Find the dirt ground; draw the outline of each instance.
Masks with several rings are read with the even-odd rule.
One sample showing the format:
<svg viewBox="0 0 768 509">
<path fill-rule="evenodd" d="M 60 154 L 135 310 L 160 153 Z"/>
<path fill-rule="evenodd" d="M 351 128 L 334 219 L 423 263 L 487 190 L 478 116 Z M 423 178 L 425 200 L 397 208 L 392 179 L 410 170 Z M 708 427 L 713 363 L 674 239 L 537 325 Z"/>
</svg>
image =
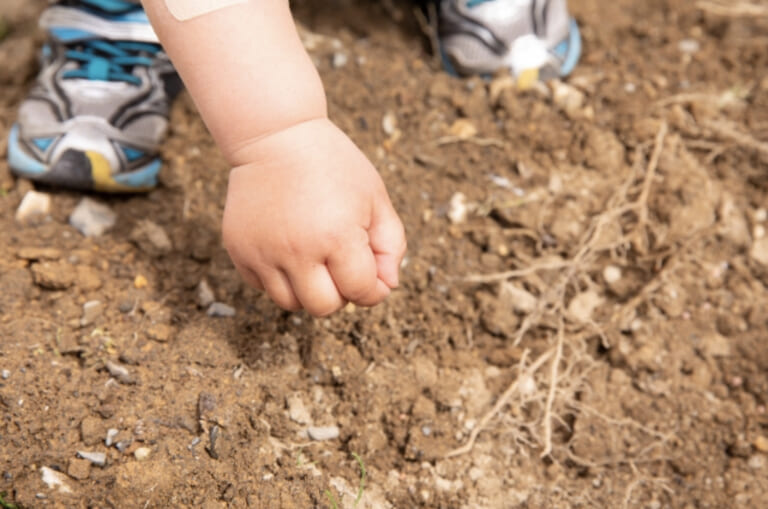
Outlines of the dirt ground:
<svg viewBox="0 0 768 509">
<path fill-rule="evenodd" d="M 768 236 L 768 12 L 765 2 L 739 16 L 738 4 L 679 0 L 570 0 L 584 38 L 584 56 L 572 78 L 520 93 L 502 75 L 490 80 L 453 78 L 440 71 L 409 3 L 364 1 L 294 2 L 304 40 L 325 79 L 332 117 L 357 142 L 380 170 L 409 233 L 409 249 L 400 289 L 374 310 L 348 308 L 326 320 L 283 312 L 242 283 L 218 240 L 228 170 L 185 93 L 174 105 L 160 188 L 145 196 L 101 197 L 118 215 L 117 225 L 101 237 L 85 238 L 67 222 L 82 194 L 52 190 L 51 217 L 30 226 L 14 221 L 15 209 L 32 185 L 9 175 L 5 141 L 20 102 L 33 80 L 41 37 L 34 27 L 43 1 L 2 0 L 10 31 L 0 45 L 0 365 L 0 507 L 216 507 L 667 508 L 768 507 Z M 201 280 L 237 314 L 213 318 L 200 303 Z M 308 426 L 338 427 L 338 438 L 312 440 Z M 78 458 L 77 451 L 106 453 L 103 468 Z M 167 233 L 172 245 L 158 246 L 149 219 Z M 84 303 L 96 300 L 102 305 L 84 320 Z"/>
</svg>

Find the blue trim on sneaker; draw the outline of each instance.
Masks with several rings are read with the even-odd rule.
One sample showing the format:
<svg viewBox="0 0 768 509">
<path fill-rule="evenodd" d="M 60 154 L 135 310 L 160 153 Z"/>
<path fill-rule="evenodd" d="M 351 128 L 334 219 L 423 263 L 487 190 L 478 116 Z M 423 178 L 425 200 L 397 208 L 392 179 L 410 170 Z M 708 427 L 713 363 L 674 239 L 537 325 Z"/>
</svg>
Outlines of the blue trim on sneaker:
<svg viewBox="0 0 768 509">
<path fill-rule="evenodd" d="M 63 43 L 68 43 L 86 39 L 90 39 L 94 37 L 92 33 L 87 31 L 73 28 L 56 26 L 49 29 L 52 36 Z"/>
<path fill-rule="evenodd" d="M 473 8 L 478 6 L 479 5 L 490 2 L 496 0 L 469 0 L 465 5 L 469 8 Z"/>
<path fill-rule="evenodd" d="M 83 3 L 110 13 L 120 13 L 137 8 L 137 4 L 135 3 L 122 0 L 79 0 Z"/>
<path fill-rule="evenodd" d="M 110 17 L 109 19 L 112 21 L 127 23 L 140 23 L 151 24 L 146 13 L 143 9 L 136 9 L 136 10 L 126 13 Z"/>
<path fill-rule="evenodd" d="M 144 151 L 130 147 L 124 146 L 120 147 L 126 157 L 127 161 L 132 162 L 144 157 L 145 153 Z"/>
<path fill-rule="evenodd" d="M 38 176 L 46 172 L 47 168 L 44 164 L 28 155 L 19 144 L 19 128 L 18 124 L 14 124 L 10 130 L 8 142 L 8 162 L 10 167 L 17 173 L 28 176 Z"/>
<path fill-rule="evenodd" d="M 52 144 L 55 139 L 54 137 L 46 137 L 42 138 L 35 138 L 31 140 L 34 145 L 42 151 L 46 151 L 51 144 Z"/>
<path fill-rule="evenodd" d="M 573 19 L 571 19 L 569 35 L 568 39 L 561 42 L 555 49 L 556 53 L 560 49 L 564 55 L 557 54 L 565 59 L 560 70 L 561 76 L 566 76 L 572 72 L 579 60 L 581 54 L 582 46 L 580 33 L 577 22 Z M 565 42 L 566 46 L 561 50 L 561 47 Z"/>
<path fill-rule="evenodd" d="M 157 178 L 162 165 L 161 159 L 157 158 L 145 166 L 131 172 L 119 173 L 113 176 L 114 181 L 119 184 L 138 189 L 146 189 L 156 187 L 158 182 Z"/>
</svg>

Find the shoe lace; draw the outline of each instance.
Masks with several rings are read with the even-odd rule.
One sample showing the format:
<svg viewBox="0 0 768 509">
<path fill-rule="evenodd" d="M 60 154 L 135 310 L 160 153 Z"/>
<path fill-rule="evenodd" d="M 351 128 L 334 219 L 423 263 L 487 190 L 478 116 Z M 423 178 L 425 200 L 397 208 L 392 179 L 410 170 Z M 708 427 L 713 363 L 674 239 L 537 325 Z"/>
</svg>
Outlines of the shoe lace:
<svg viewBox="0 0 768 509">
<path fill-rule="evenodd" d="M 66 59 L 80 64 L 78 68 L 65 71 L 62 76 L 65 79 L 83 79 L 101 81 L 125 82 L 139 86 L 142 80 L 131 72 L 134 67 L 150 67 L 154 61 L 148 55 L 155 56 L 162 48 L 156 44 L 127 41 L 117 41 L 91 40 L 78 43 L 78 47 L 66 50 Z"/>
</svg>

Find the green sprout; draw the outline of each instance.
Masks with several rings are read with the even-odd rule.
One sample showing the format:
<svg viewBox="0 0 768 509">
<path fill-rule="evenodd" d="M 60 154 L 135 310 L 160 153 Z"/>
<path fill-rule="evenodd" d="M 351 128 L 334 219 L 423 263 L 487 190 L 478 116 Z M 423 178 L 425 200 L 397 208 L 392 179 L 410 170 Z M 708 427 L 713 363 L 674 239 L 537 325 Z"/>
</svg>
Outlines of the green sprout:
<svg viewBox="0 0 768 509">
<path fill-rule="evenodd" d="M 358 492 L 354 505 L 354 507 L 357 507 L 362 498 L 363 494 L 364 494 L 366 477 L 367 475 L 364 463 L 359 455 L 353 452 L 352 455 L 355 459 L 360 467 L 361 473 Z"/>
<path fill-rule="evenodd" d="M 0 507 L 3 509 L 19 509 L 19 507 L 15 504 L 6 501 L 5 498 L 8 494 L 5 492 L 0 492 Z"/>
<path fill-rule="evenodd" d="M 330 489 L 324 491 L 324 493 L 328 499 L 331 509 L 338 509 L 338 504 L 333 494 Z"/>
</svg>

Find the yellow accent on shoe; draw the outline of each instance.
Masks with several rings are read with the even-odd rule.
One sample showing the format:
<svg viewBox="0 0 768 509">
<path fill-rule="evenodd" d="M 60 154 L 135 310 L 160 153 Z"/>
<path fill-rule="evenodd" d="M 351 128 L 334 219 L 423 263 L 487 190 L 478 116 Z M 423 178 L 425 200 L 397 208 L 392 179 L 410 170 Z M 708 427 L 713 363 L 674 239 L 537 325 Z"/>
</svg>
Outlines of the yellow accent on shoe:
<svg viewBox="0 0 768 509">
<path fill-rule="evenodd" d="M 517 82 L 516 85 L 518 90 L 522 91 L 531 89 L 537 82 L 539 78 L 539 68 L 533 68 L 531 69 L 526 69 L 521 72 L 517 78 Z"/>
<path fill-rule="evenodd" d="M 103 155 L 94 151 L 86 151 L 85 154 L 90 163 L 93 186 L 93 190 L 104 192 L 133 192 L 148 191 L 152 187 L 142 188 L 135 188 L 116 182 L 112 176 L 109 163 Z"/>
</svg>

